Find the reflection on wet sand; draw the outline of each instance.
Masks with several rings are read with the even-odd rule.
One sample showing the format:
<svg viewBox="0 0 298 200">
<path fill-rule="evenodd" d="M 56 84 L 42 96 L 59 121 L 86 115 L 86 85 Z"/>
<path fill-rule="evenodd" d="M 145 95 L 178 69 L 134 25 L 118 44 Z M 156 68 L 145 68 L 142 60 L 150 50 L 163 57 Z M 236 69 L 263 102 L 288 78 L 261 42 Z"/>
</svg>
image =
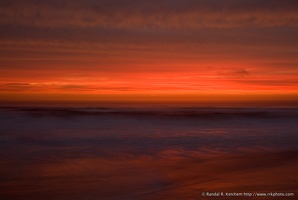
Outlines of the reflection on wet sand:
<svg viewBox="0 0 298 200">
<path fill-rule="evenodd" d="M 223 154 L 215 155 L 197 154 L 193 155 L 186 151 L 175 156 L 175 150 L 168 150 L 154 156 L 138 156 L 124 155 L 110 159 L 97 157 L 89 158 L 82 157 L 67 159 L 45 159 L 41 161 L 18 163 L 13 157 L 9 160 L 1 160 L 1 196 L 7 199 L 50 199 L 171 199 L 204 199 L 201 195 L 202 191 L 257 192 L 271 192 L 282 191 L 297 192 L 297 187 L 298 174 L 296 170 L 298 166 L 297 152 L 259 152 L 242 155 L 235 155 Z"/>
</svg>

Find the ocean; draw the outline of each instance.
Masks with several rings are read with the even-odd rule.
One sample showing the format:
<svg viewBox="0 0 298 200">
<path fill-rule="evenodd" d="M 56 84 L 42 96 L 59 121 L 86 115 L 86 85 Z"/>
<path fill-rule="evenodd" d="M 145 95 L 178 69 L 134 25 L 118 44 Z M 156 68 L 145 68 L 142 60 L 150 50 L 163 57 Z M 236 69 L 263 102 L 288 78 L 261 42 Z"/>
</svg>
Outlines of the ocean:
<svg viewBox="0 0 298 200">
<path fill-rule="evenodd" d="M 0 107 L 0 198 L 10 200 L 96 200 L 100 199 L 109 200 L 135 199 L 139 200 L 180 199 L 282 199 L 295 199 L 298 195 L 298 107 L 176 107 L 122 106 L 86 107 Z"/>
</svg>

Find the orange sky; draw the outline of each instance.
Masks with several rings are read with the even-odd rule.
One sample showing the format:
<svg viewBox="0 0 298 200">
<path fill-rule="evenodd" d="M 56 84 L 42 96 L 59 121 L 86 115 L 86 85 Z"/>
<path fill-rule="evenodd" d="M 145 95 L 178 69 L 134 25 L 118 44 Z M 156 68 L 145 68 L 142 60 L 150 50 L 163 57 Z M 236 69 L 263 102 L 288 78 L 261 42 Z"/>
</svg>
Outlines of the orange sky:
<svg viewBox="0 0 298 200">
<path fill-rule="evenodd" d="M 298 16 L 297 12 L 298 4 L 295 0 L 278 1 L 252 0 L 209 1 L 205 0 L 145 1 L 130 0 L 126 1 L 65 0 L 54 3 L 48 0 L 42 1 L 32 1 L 11 0 L 0 2 L 0 101 L 5 102 L 30 101 L 138 101 L 219 102 L 276 102 L 280 104 L 298 102 Z"/>
</svg>

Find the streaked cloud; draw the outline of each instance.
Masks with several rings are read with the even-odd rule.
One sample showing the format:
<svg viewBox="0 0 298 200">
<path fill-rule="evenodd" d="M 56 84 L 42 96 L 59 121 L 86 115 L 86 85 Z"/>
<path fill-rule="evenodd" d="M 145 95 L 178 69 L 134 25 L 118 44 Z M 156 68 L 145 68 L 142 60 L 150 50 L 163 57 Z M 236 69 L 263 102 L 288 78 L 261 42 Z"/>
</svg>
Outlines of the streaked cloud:
<svg viewBox="0 0 298 200">
<path fill-rule="evenodd" d="M 49 27 L 78 26 L 84 27 L 93 26 L 99 27 L 138 28 L 149 28 L 153 27 L 164 28 L 202 28 L 211 27 L 215 28 L 256 26 L 258 27 L 277 26 L 297 26 L 298 22 L 298 18 L 296 13 L 298 6 L 296 1 L 290 0 L 281 1 L 275 0 L 270 2 L 263 0 L 255 1 L 257 0 L 233 0 L 227 1 L 215 0 L 211 1 L 203 0 L 196 1 L 192 0 L 174 1 L 166 0 L 161 2 L 156 0 L 150 1 L 141 1 L 131 0 L 127 1 L 113 0 L 114 1 L 102 0 L 98 1 L 92 0 L 84 1 L 80 0 L 72 1 L 66 0 L 57 2 L 49 1 L 2 1 L 1 6 L 1 24 L 12 24 Z"/>
<path fill-rule="evenodd" d="M 23 0 L 2 0 L 0 4 L 0 91 L 5 92 L 30 92 L 41 93 L 45 91 L 63 93 L 134 93 L 155 95 L 155 93 L 169 93 L 230 92 L 286 92 L 296 93 L 297 65 L 298 3 L 294 0 L 273 0 L 269 2 L 265 0 L 166 0 L 162 1 L 128 0 L 72 0 L 51 1 Z"/>
</svg>

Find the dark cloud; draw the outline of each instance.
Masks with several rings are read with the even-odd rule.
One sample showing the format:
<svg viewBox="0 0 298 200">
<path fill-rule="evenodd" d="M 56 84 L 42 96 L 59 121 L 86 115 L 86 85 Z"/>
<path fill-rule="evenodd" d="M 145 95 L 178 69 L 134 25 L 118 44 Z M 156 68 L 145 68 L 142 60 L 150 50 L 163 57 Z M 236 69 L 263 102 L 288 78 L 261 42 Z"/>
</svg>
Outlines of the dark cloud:
<svg viewBox="0 0 298 200">
<path fill-rule="evenodd" d="M 290 46 L 296 48 L 297 42 L 297 31 L 298 17 L 296 13 L 298 6 L 297 1 L 280 1 L 274 0 L 269 2 L 264 0 L 232 0 L 228 1 L 214 0 L 188 0 L 142 1 L 130 0 L 126 1 L 116 0 L 97 1 L 93 0 L 63 0 L 59 1 L 15 0 L 11 1 L 3 0 L 0 4 L 0 44 L 12 41 L 10 46 L 25 46 L 29 43 L 37 45 L 54 45 L 65 49 L 65 45 L 72 48 L 75 46 L 91 48 L 96 51 L 101 50 L 107 52 L 108 48 L 121 50 L 150 51 L 162 50 L 168 52 L 174 49 L 185 49 L 186 45 L 195 54 L 207 53 L 214 50 L 216 54 L 225 54 L 222 50 L 217 51 L 219 44 L 237 45 L 254 46 L 254 45 L 265 46 L 275 50 L 282 46 Z"/>
<path fill-rule="evenodd" d="M 250 76 L 250 74 L 245 68 L 242 68 L 238 69 L 230 70 L 227 72 L 221 73 L 218 75 L 223 76 L 227 78 L 245 78 Z"/>
<path fill-rule="evenodd" d="M 29 83 L 6 83 L 4 84 L 0 84 L 0 91 L 25 91 L 31 89 L 31 87 Z"/>
<path fill-rule="evenodd" d="M 52 27 L 74 26 L 87 27 L 85 26 L 130 28 L 148 28 L 152 27 L 165 28 L 180 28 L 178 27 L 191 28 L 220 27 L 242 27 L 247 25 L 260 27 L 288 25 L 289 26 L 297 26 L 298 18 L 296 13 L 298 6 L 297 1 L 292 0 L 282 1 L 274 0 L 269 2 L 265 0 L 232 0 L 228 1 L 214 0 L 202 0 L 196 1 L 192 0 L 170 1 L 172 0 L 158 1 L 154 0 L 150 1 L 144 1 L 130 0 L 126 1 L 114 0 L 98 1 L 92 0 L 86 1 L 81 0 L 71 1 L 67 0 L 61 1 L 22 1 L 3 1 L 0 10 L 1 24 L 11 24 Z"/>
<path fill-rule="evenodd" d="M 97 50 L 102 47 L 107 48 L 113 45 L 126 50 L 130 49 L 139 50 L 151 50 L 155 48 L 167 51 L 183 47 L 174 45 L 186 45 L 199 54 L 203 50 L 208 53 L 211 49 L 219 49 L 213 45 L 222 44 L 240 44 L 248 46 L 258 45 L 262 46 L 283 45 L 298 45 L 296 41 L 298 17 L 296 11 L 298 7 L 297 1 L 279 1 L 251 0 L 232 0 L 228 1 L 212 0 L 188 0 L 142 1 L 130 0 L 126 1 L 114 0 L 98 1 L 92 0 L 82 1 L 84 0 L 41 1 L 31 0 L 25 1 L 19 0 L 9 1 L 3 0 L 0 4 L 0 43 L 11 41 L 18 45 L 29 42 L 44 43 L 59 45 L 75 45 L 93 47 Z"/>
<path fill-rule="evenodd" d="M 236 70 L 234 73 L 235 75 L 242 76 L 242 77 L 249 76 L 249 72 L 245 69 L 238 69 L 240 70 Z"/>
<path fill-rule="evenodd" d="M 287 73 L 293 73 L 297 65 L 297 61 L 298 5 L 297 0 L 231 0 L 227 1 L 217 0 L 166 0 L 162 1 L 154 0 L 149 1 L 141 0 L 63 0 L 59 1 L 45 0 L 1 0 L 0 5 L 0 59 L 1 73 L 0 77 L 16 75 L 26 77 L 28 73 L 40 76 L 39 72 L 45 70 L 48 75 L 48 69 L 60 71 L 62 73 L 73 71 L 110 72 L 163 71 L 204 70 L 207 66 L 222 68 L 237 68 L 234 63 L 244 63 L 239 66 L 240 70 L 232 71 L 224 75 L 230 77 L 245 77 L 249 75 L 247 71 L 255 65 L 268 69 L 274 65 L 282 66 L 288 63 L 293 63 Z M 233 63 L 231 67 L 222 63 Z M 241 71 L 243 65 L 247 70 Z M 15 69 L 13 73 L 8 70 Z M 24 69 L 28 72 L 18 71 Z"/>
</svg>

